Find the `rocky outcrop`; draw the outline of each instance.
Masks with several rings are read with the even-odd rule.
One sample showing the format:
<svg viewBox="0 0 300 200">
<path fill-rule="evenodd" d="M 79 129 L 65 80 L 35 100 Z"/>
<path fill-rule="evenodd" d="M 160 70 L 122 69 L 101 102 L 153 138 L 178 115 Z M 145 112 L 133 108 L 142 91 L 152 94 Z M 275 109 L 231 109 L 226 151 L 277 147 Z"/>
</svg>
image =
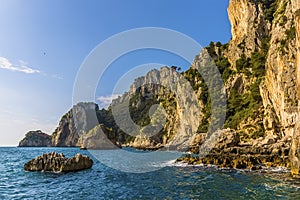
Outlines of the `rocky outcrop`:
<svg viewBox="0 0 300 200">
<path fill-rule="evenodd" d="M 103 113 L 98 109 L 98 105 L 94 103 L 79 103 L 67 112 L 61 119 L 56 129 L 52 135 L 48 135 L 39 131 L 32 131 L 28 132 L 23 140 L 19 144 L 20 147 L 82 147 L 94 149 L 106 149 L 115 148 L 121 146 L 116 142 L 115 133 L 111 128 L 107 128 L 104 124 L 99 125 L 99 121 L 103 121 L 106 119 L 102 116 L 108 112 Z M 109 145 L 112 143 L 113 147 Z"/>
<path fill-rule="evenodd" d="M 213 164 L 224 167 L 246 168 L 254 169 L 258 167 L 279 166 L 291 167 L 292 174 L 299 174 L 300 162 L 299 152 L 300 146 L 299 110 L 298 105 L 299 95 L 296 83 L 300 76 L 299 69 L 299 1 L 293 0 L 263 1 L 259 0 L 231 0 L 228 8 L 229 16 L 232 27 L 232 39 L 227 46 L 223 46 L 223 57 L 227 58 L 231 64 L 231 69 L 236 73 L 231 73 L 225 84 L 228 99 L 229 115 L 232 109 L 234 114 L 226 120 L 231 120 L 229 125 L 236 125 L 236 130 L 239 134 L 240 142 L 231 147 L 227 148 L 224 142 L 219 141 L 208 155 L 199 158 L 190 156 L 180 159 L 186 162 L 194 164 Z M 215 56 L 215 61 L 220 62 L 220 54 L 212 51 L 210 46 L 211 55 Z M 254 103 L 243 101 L 251 95 L 258 101 Z M 239 106 L 238 101 L 245 107 L 241 109 L 233 109 Z M 258 68 L 262 73 L 255 74 Z M 193 147 L 192 152 L 196 152 L 197 148 Z M 241 115 L 244 119 L 240 120 Z"/>
<path fill-rule="evenodd" d="M 268 167 L 289 167 L 289 160 L 288 156 L 290 148 L 290 141 L 282 141 L 277 143 L 271 138 L 262 138 L 255 140 L 250 143 L 246 144 L 240 142 L 239 136 L 237 132 L 229 129 L 224 129 L 226 130 L 219 131 L 219 136 L 214 146 L 208 153 L 202 156 L 198 156 L 199 151 L 195 151 L 191 152 L 194 154 L 184 156 L 184 157 L 177 159 L 177 162 L 182 162 L 195 165 L 198 164 L 211 165 L 215 165 L 219 167 L 226 168 L 230 168 L 245 169 L 254 170 L 263 168 Z M 201 147 L 199 145 L 199 148 L 194 149 L 197 150 Z"/>
<path fill-rule="evenodd" d="M 243 55 L 250 57 L 253 52 L 259 50 L 262 42 L 266 37 L 268 37 L 270 25 L 266 19 L 263 11 L 262 4 L 258 4 L 254 1 L 248 0 L 230 0 L 228 10 L 228 14 L 231 25 L 232 38 L 229 45 L 227 56 L 229 60 L 235 68 L 236 61 Z"/>
<path fill-rule="evenodd" d="M 83 148 L 90 149 L 115 149 L 120 148 L 120 145 L 117 143 L 115 141 L 114 133 L 113 133 L 111 128 L 108 128 L 103 125 L 104 124 L 100 124 L 98 125 L 92 129 L 86 134 L 81 135 L 80 140 L 79 138 L 79 143 L 82 143 L 81 147 Z"/>
<path fill-rule="evenodd" d="M 112 112 L 119 126 L 127 135 L 138 136 L 125 145 L 131 145 L 138 148 L 148 148 L 166 146 L 179 149 L 186 149 L 190 139 L 197 130 L 201 117 L 201 111 L 198 100 L 189 82 L 178 72 L 171 68 L 164 67 L 159 70 L 152 70 L 143 77 L 137 78 L 131 86 L 129 92 L 122 96 L 112 101 Z"/>
<path fill-rule="evenodd" d="M 80 103 L 76 105 L 68 112 L 62 117 L 56 129 L 52 135 L 52 146 L 61 147 L 71 147 L 80 146 L 82 145 L 78 142 L 81 135 L 85 134 L 94 127 L 99 124 L 97 116 L 98 105 L 94 103 Z"/>
<path fill-rule="evenodd" d="M 51 141 L 51 136 L 47 135 L 49 134 L 44 133 L 40 130 L 36 130 L 38 131 L 30 131 L 25 135 L 24 139 L 23 139 L 20 141 L 18 146 L 21 147 L 48 147 L 52 146 Z"/>
<path fill-rule="evenodd" d="M 293 176 L 295 176 L 299 177 L 300 173 L 300 126 L 299 122 L 300 116 L 300 112 L 299 107 L 296 109 L 297 111 L 297 116 L 296 120 L 297 122 L 294 131 L 293 136 L 292 145 L 290 153 L 291 167 L 291 172 Z M 298 91 L 300 91 L 300 39 L 300 2 L 296 0 L 293 0 L 292 3 L 293 12 L 295 16 L 295 20 L 296 40 L 296 52 L 297 50 L 296 57 L 296 76 L 297 84 L 296 82 L 297 90 Z M 299 106 L 300 94 L 300 92 L 298 92 L 298 98 L 297 96 L 298 101 L 298 105 Z"/>
<path fill-rule="evenodd" d="M 71 158 L 67 158 L 63 155 L 65 154 L 61 154 L 54 152 L 50 152 L 52 153 L 44 154 L 36 158 L 31 160 L 24 165 L 24 170 L 27 171 L 35 171 L 56 172 L 67 172 L 78 171 L 91 168 L 93 164 L 93 160 L 86 156 L 79 154 Z"/>
<path fill-rule="evenodd" d="M 274 15 L 274 20 L 271 33 L 270 45 L 266 63 L 266 78 L 262 85 L 261 90 L 266 115 L 270 113 L 272 114 L 268 116 L 269 121 L 276 121 L 276 125 L 275 129 L 269 129 L 268 134 L 273 134 L 282 137 L 292 137 L 296 120 L 296 112 L 295 108 L 297 104 L 296 75 L 296 48 L 294 31 L 295 27 L 294 13 L 292 11 L 292 6 L 291 1 L 287 1 L 278 1 L 278 8 Z M 276 117 L 272 119 L 272 116 L 274 112 Z"/>
</svg>

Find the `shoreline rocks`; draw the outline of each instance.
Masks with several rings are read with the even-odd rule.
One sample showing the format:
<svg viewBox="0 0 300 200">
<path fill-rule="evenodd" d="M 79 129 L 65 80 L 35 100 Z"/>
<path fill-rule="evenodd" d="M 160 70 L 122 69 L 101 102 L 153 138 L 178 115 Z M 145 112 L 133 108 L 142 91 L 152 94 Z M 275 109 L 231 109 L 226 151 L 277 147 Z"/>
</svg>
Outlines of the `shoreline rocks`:
<svg viewBox="0 0 300 200">
<path fill-rule="evenodd" d="M 193 165 L 203 164 L 204 165 L 213 165 L 217 166 L 221 168 L 227 168 L 244 169 L 255 170 L 260 169 L 266 167 L 283 167 L 290 168 L 289 151 L 291 145 L 291 141 L 287 138 L 280 140 L 269 142 L 265 142 L 260 140 L 260 139 L 252 141 L 251 144 L 244 144 L 239 140 L 237 132 L 229 129 L 226 129 L 221 131 L 216 143 L 210 144 L 214 146 L 208 153 L 201 156 L 202 153 L 201 146 L 196 147 L 194 146 L 191 150 L 192 155 L 186 155 L 180 158 L 178 158 L 176 162 L 181 162 Z"/>
<path fill-rule="evenodd" d="M 42 155 L 35 158 L 26 163 L 25 162 L 24 169 L 26 171 L 35 171 L 56 172 L 71 172 L 78 171 L 91 168 L 93 164 L 93 160 L 87 156 L 84 156 L 80 154 L 77 154 L 73 157 L 69 158 L 65 157 L 65 155 L 61 153 L 53 152 L 46 154 L 42 154 Z"/>
</svg>

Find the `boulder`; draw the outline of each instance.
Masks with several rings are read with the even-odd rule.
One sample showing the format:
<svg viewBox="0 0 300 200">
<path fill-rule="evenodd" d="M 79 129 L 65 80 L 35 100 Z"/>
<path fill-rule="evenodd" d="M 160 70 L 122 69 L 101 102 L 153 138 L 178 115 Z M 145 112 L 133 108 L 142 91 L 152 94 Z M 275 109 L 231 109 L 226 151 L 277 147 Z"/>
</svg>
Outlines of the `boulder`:
<svg viewBox="0 0 300 200">
<path fill-rule="evenodd" d="M 65 157 L 65 155 L 61 153 L 51 152 L 52 153 L 44 154 L 36 158 L 31 160 L 24 165 L 24 170 L 27 171 L 37 171 L 58 172 L 65 172 L 78 171 L 91 168 L 93 164 L 93 160 L 87 156 L 82 156 L 84 155 L 78 154 L 71 158 L 69 158 Z"/>
<path fill-rule="evenodd" d="M 99 124 L 92 129 L 86 134 L 84 134 L 80 137 L 79 142 L 80 144 L 81 142 L 81 147 L 79 147 L 83 150 L 90 149 L 117 149 L 122 147 L 120 145 L 116 143 L 115 136 L 115 135 L 111 128 L 107 128 L 104 124 Z"/>
</svg>

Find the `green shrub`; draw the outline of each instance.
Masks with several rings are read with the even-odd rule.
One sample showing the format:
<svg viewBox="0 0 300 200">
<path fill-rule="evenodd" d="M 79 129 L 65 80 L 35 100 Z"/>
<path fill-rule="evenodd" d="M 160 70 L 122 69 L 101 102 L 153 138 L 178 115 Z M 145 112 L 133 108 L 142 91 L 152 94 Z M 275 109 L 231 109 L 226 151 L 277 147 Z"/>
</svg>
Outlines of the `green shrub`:
<svg viewBox="0 0 300 200">
<path fill-rule="evenodd" d="M 238 72 L 242 72 L 249 67 L 250 63 L 249 65 L 249 58 L 245 58 L 247 57 L 243 54 L 237 61 L 236 59 L 236 68 Z"/>
<path fill-rule="evenodd" d="M 251 0 L 255 3 L 258 4 L 258 3 L 262 4 L 264 12 L 264 14 L 267 20 L 271 22 L 273 21 L 274 17 L 274 15 L 278 7 L 278 0 Z"/>
<path fill-rule="evenodd" d="M 265 74 L 265 69 L 266 55 L 264 53 L 254 52 L 251 56 L 251 58 L 249 64 L 250 64 L 252 68 L 252 72 L 254 76 L 260 78 L 258 77 L 263 77 Z"/>
<path fill-rule="evenodd" d="M 285 32 L 286 34 L 287 40 L 292 40 L 296 38 L 296 30 L 295 26 L 292 26 L 290 29 Z"/>
</svg>

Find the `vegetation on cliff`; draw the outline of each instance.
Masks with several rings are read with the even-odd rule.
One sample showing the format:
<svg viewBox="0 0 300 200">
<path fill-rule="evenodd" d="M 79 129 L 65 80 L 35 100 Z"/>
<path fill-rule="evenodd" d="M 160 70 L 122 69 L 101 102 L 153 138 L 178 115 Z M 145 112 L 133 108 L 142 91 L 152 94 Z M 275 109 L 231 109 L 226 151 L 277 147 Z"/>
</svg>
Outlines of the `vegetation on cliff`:
<svg viewBox="0 0 300 200">
<path fill-rule="evenodd" d="M 214 64 L 220 73 L 224 86 L 224 94 L 227 99 L 227 104 L 225 124 L 221 133 L 224 137 L 212 152 L 205 158 L 198 159 L 190 157 L 182 160 L 191 163 L 215 164 L 227 167 L 234 167 L 256 169 L 255 165 L 280 166 L 289 166 L 288 155 L 297 114 L 288 111 L 284 108 L 297 105 L 295 82 L 296 63 L 295 42 L 297 32 L 290 0 L 244 0 L 236 1 L 232 0 L 229 7 L 229 16 L 233 26 L 232 31 L 233 39 L 226 44 L 212 42 L 198 54 L 189 70 L 180 73 L 175 66 L 151 71 L 146 75 L 137 79 L 132 85 L 130 91 L 115 100 L 109 108 L 100 110 L 97 106 L 77 105 L 61 119 L 58 127 L 52 136 L 52 143 L 56 146 L 77 146 L 83 141 L 77 135 L 91 136 L 101 127 L 106 131 L 108 138 L 118 144 L 129 145 L 147 149 L 151 148 L 155 149 L 171 143 L 191 127 L 198 126 L 197 135 L 220 131 L 214 129 L 222 120 L 212 117 L 212 109 L 214 106 L 216 112 L 221 112 L 222 107 L 218 107 L 219 99 L 209 90 L 218 84 L 214 82 L 217 74 L 209 74 L 209 70 Z M 143 127 L 150 125 L 155 120 L 159 121 L 161 116 L 150 116 L 149 112 L 154 104 L 164 107 L 166 120 L 161 130 L 155 135 L 145 139 Z M 130 117 L 135 124 L 141 128 L 135 137 L 120 128 L 113 114 L 113 105 L 122 110 L 120 119 L 128 129 L 131 124 L 126 121 L 128 116 L 123 113 L 124 102 L 128 102 Z M 196 96 L 200 108 L 179 105 L 179 96 L 185 96 L 183 105 L 187 106 L 193 100 L 185 90 L 181 90 L 176 82 L 179 74 L 187 80 Z M 148 83 L 154 78 L 160 83 L 167 83 L 170 78 L 173 82 L 172 89 L 158 85 Z M 78 122 L 85 128 L 77 133 L 73 118 L 77 116 L 83 120 Z M 186 129 L 180 129 L 180 118 L 184 114 Z M 191 151 L 197 154 L 197 148 L 203 143 L 193 141 L 195 145 Z M 207 63 L 199 71 L 198 64 L 202 62 Z M 91 121 L 92 115 L 96 115 L 97 122 Z M 201 113 L 198 118 L 191 114 L 197 112 Z M 205 75 L 210 75 L 210 80 L 204 80 Z M 210 58 L 203 56 L 204 51 L 208 53 Z M 227 136 L 233 139 L 228 144 Z M 186 113 L 181 111 L 185 109 Z"/>
<path fill-rule="evenodd" d="M 51 146 L 51 136 L 47 135 L 49 134 L 44 133 L 40 130 L 36 130 L 38 131 L 30 131 L 25 135 L 24 139 L 23 139 L 20 141 L 18 146 L 21 147 L 47 147 Z"/>
</svg>

